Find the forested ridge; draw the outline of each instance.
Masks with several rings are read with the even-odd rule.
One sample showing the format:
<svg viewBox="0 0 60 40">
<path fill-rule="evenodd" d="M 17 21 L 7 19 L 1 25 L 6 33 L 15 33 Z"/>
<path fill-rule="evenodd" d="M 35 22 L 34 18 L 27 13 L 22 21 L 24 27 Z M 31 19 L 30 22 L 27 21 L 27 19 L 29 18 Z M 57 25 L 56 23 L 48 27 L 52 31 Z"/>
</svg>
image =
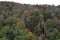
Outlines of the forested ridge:
<svg viewBox="0 0 60 40">
<path fill-rule="evenodd" d="M 57 6 L 53 5 L 45 5 L 47 4 L 43 5 L 37 5 L 23 4 L 12 2 L 5 2 L 1 1 L 0 4 L 0 40 L 60 40 L 60 5 Z"/>
</svg>

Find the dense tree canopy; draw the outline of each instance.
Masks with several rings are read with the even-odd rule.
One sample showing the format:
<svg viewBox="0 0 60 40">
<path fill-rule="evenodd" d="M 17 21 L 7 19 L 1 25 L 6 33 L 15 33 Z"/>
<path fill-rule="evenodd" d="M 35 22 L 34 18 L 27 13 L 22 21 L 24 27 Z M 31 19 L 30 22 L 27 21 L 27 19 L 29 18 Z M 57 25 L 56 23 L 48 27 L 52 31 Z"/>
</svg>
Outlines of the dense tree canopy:
<svg viewBox="0 0 60 40">
<path fill-rule="evenodd" d="M 0 40 L 60 40 L 60 6 L 48 5 L 34 5 L 26 4 L 22 4 L 11 2 L 0 2 Z"/>
</svg>

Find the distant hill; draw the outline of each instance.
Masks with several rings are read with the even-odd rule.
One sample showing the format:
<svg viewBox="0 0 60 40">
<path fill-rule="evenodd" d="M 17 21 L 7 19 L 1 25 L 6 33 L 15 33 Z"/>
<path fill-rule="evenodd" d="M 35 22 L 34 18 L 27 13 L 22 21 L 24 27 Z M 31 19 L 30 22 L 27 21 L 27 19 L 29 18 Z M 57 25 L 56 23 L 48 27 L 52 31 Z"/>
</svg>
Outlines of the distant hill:
<svg viewBox="0 0 60 40">
<path fill-rule="evenodd" d="M 41 40 L 39 39 L 44 40 L 56 40 L 54 39 L 58 40 L 59 39 L 60 40 L 60 34 L 59 36 L 60 32 L 60 5 L 57 6 L 53 5 L 33 5 L 27 4 L 23 4 L 12 2 L 5 2 L 1 1 L 0 4 L 0 39 L 6 40 L 4 39 L 9 40 L 18 40 L 16 39 L 20 40 L 38 40 L 36 39 Z M 26 36 L 26 38 L 25 37 L 19 36 L 20 34 L 19 33 L 21 32 L 21 36 L 22 34 L 24 35 L 22 36 L 29 35 L 29 38 Z M 19 31 L 20 29 L 23 31 Z M 19 28 L 14 28 L 17 27 Z M 30 37 L 31 35 L 31 39 Z M 21 37 L 21 39 L 19 38 Z M 24 37 L 25 39 L 23 39 Z M 16 32 L 18 33 L 15 33 Z M 57 34 L 59 35 L 56 35 Z M 20 37 L 17 37 L 18 36 Z"/>
</svg>

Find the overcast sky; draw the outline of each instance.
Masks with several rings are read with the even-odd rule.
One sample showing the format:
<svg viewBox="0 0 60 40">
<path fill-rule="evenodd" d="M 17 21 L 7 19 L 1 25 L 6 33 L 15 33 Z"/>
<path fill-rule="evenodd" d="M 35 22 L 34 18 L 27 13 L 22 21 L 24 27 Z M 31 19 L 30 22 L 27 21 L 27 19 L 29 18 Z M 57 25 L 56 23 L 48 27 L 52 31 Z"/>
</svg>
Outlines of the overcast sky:
<svg viewBox="0 0 60 40">
<path fill-rule="evenodd" d="M 52 5 L 52 4 L 56 5 L 60 5 L 60 0 L 0 0 L 1 1 L 11 1 L 20 3 L 25 4 L 23 3 L 28 4 L 47 4 Z"/>
</svg>

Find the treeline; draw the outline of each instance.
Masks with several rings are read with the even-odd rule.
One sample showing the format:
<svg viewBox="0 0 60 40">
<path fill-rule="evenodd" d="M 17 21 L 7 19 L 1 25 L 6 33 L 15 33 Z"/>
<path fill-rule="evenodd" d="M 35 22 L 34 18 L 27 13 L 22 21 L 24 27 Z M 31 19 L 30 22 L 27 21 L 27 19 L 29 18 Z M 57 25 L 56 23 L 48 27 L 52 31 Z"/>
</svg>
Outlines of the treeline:
<svg viewBox="0 0 60 40">
<path fill-rule="evenodd" d="M 11 2 L 0 2 L 0 40 L 60 40 L 60 5 L 56 6 L 52 5 L 34 5 L 26 4 L 22 4 Z"/>
</svg>

